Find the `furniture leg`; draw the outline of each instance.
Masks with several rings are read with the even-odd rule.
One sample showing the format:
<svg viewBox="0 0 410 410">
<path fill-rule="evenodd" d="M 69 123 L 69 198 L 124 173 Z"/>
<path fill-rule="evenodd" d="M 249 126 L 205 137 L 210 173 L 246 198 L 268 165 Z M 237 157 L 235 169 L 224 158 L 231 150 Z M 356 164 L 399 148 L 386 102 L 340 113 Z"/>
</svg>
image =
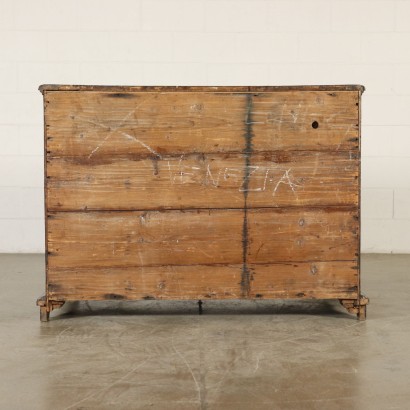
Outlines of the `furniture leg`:
<svg viewBox="0 0 410 410">
<path fill-rule="evenodd" d="M 345 308 L 349 313 L 354 314 L 356 315 L 358 320 L 365 320 L 366 318 L 366 309 L 368 302 L 369 304 L 369 299 L 366 297 L 362 295 L 361 294 L 359 299 L 339 299 L 340 302 Z"/>
<path fill-rule="evenodd" d="M 49 321 L 50 312 L 55 309 L 60 308 L 64 305 L 65 301 L 57 301 L 47 300 L 46 296 L 42 296 L 37 300 L 37 304 L 40 308 L 40 320 L 41 322 L 45 322 Z"/>
</svg>

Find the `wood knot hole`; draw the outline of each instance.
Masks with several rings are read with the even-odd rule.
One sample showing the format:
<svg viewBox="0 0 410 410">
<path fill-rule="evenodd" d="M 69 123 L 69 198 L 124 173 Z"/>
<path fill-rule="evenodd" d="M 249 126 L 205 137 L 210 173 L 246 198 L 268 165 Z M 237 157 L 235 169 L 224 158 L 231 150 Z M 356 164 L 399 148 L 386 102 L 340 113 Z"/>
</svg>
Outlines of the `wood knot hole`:
<svg viewBox="0 0 410 410">
<path fill-rule="evenodd" d="M 317 129 L 319 127 L 319 123 L 317 121 L 313 121 L 312 124 L 312 128 Z"/>
<path fill-rule="evenodd" d="M 305 222 L 305 221 L 302 217 L 299 221 L 299 226 L 304 226 Z"/>
</svg>

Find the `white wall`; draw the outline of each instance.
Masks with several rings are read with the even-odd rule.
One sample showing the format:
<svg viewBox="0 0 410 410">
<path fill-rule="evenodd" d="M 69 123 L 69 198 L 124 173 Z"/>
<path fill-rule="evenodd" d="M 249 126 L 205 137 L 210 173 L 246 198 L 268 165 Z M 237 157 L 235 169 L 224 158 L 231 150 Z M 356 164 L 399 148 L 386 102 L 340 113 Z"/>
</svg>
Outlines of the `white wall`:
<svg viewBox="0 0 410 410">
<path fill-rule="evenodd" d="M 363 96 L 363 230 L 362 251 L 367 252 L 410 252 L 410 1 L 272 0 L 222 1 L 212 0 L 0 0 L 0 252 L 43 252 L 43 213 L 42 100 L 37 88 L 40 83 L 74 83 L 148 85 L 259 85 L 361 83 L 368 89 Z"/>
</svg>

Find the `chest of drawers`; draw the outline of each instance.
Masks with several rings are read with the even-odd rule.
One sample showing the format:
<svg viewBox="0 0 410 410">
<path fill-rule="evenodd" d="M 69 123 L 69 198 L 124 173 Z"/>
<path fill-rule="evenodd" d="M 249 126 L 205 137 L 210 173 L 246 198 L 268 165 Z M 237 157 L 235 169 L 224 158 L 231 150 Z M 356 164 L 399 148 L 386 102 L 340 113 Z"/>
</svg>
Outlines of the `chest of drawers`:
<svg viewBox="0 0 410 410">
<path fill-rule="evenodd" d="M 151 87 L 43 85 L 45 135 L 46 295 L 38 300 L 42 320 L 48 320 L 50 311 L 67 301 L 90 300 L 187 299 L 338 299 L 352 313 L 364 319 L 367 301 L 360 293 L 360 102 L 363 86 L 221 87 Z"/>
</svg>

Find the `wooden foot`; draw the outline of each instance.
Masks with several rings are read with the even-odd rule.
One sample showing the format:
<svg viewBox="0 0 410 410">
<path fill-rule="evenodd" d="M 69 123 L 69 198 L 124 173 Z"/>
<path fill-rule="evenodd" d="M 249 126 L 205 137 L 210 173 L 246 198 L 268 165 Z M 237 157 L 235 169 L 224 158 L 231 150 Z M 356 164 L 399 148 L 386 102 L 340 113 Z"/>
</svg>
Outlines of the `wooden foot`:
<svg viewBox="0 0 410 410">
<path fill-rule="evenodd" d="M 65 301 L 55 301 L 49 300 L 44 296 L 38 299 L 36 304 L 40 307 L 40 320 L 41 322 L 45 322 L 49 321 L 50 312 L 55 309 L 60 308 L 64 305 Z"/>
<path fill-rule="evenodd" d="M 349 313 L 354 314 L 357 316 L 358 320 L 365 320 L 366 318 L 366 309 L 368 302 L 369 304 L 369 300 L 366 296 L 361 295 L 359 299 L 339 299 L 340 303 L 344 306 Z"/>
<path fill-rule="evenodd" d="M 49 317 L 50 313 L 49 310 L 48 312 L 46 307 L 44 307 L 40 306 L 40 320 L 41 322 L 45 322 L 49 321 Z"/>
</svg>

